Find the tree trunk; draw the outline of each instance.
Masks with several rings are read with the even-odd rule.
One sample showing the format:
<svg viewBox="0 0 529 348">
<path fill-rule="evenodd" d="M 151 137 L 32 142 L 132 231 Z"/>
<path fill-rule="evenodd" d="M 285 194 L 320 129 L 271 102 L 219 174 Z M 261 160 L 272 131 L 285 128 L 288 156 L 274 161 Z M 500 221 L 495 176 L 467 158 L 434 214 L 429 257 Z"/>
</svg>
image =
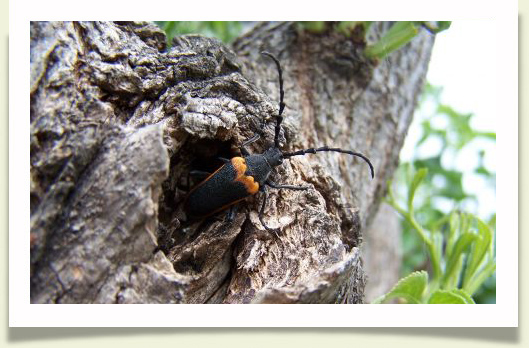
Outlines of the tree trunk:
<svg viewBox="0 0 529 348">
<path fill-rule="evenodd" d="M 423 32 L 408 45 L 377 65 L 363 58 L 364 43 L 337 33 L 331 27 L 318 35 L 301 30 L 293 23 L 263 23 L 236 41 L 231 49 L 213 39 L 192 35 L 175 38 L 173 48 L 165 50 L 165 35 L 150 23 L 31 23 L 31 303 L 362 303 L 366 275 L 360 258 L 361 226 L 370 226 L 398 161 L 398 155 L 424 81 L 434 38 Z M 325 145 L 359 151 L 370 157 L 377 173 L 372 181 L 366 163 L 347 155 L 332 153 L 295 157 L 278 167 L 272 177 L 275 182 L 310 186 L 308 191 L 270 190 L 263 217 L 268 226 L 281 229 L 277 236 L 263 229 L 257 213 L 263 198 L 261 192 L 240 204 L 232 222 L 225 220 L 223 212 L 202 221 L 187 221 L 181 206 L 189 186 L 191 170 L 213 171 L 223 163 L 217 158 L 237 156 L 241 143 L 263 129 L 261 139 L 249 146 L 252 153 L 261 153 L 272 144 L 279 95 L 277 71 L 272 61 L 259 55 L 264 49 L 277 56 L 283 69 L 286 107 L 280 141 L 284 152 Z M 385 30 L 387 23 L 380 23 L 374 30 L 375 37 Z"/>
</svg>

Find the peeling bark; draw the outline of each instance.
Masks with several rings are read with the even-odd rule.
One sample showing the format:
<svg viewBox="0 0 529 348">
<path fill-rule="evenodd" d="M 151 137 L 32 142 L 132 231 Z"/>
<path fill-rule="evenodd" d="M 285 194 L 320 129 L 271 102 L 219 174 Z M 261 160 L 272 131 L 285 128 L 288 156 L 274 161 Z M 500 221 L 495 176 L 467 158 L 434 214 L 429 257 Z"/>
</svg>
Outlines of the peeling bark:
<svg viewBox="0 0 529 348">
<path fill-rule="evenodd" d="M 55 23 L 31 22 L 31 303 L 362 303 L 364 294 L 365 274 L 360 255 L 361 227 L 370 225 L 398 161 L 398 155 L 423 83 L 433 39 L 423 33 L 377 66 L 361 58 L 363 45 L 332 31 L 314 35 L 297 29 L 293 23 L 263 23 L 236 41 L 231 50 L 214 39 L 191 35 L 174 38 L 174 47 L 166 51 L 163 32 L 150 23 Z M 279 57 L 284 71 L 286 98 L 285 121 L 281 139 L 284 151 L 324 145 L 353 149 L 368 154 L 377 172 L 373 181 L 364 162 L 334 153 L 296 157 L 279 167 L 272 178 L 276 182 L 311 186 L 307 191 L 270 190 L 264 218 L 270 226 L 282 229 L 277 238 L 262 228 L 256 212 L 261 199 L 260 193 L 240 205 L 233 222 L 226 222 L 223 213 L 202 221 L 187 221 L 180 207 L 188 187 L 190 170 L 213 171 L 222 164 L 217 158 L 236 156 L 241 143 L 263 127 L 264 136 L 250 147 L 257 154 L 271 145 L 278 100 L 278 85 L 276 67 L 258 53 L 264 49 Z M 386 24 L 380 24 L 375 33 L 380 33 Z"/>
</svg>

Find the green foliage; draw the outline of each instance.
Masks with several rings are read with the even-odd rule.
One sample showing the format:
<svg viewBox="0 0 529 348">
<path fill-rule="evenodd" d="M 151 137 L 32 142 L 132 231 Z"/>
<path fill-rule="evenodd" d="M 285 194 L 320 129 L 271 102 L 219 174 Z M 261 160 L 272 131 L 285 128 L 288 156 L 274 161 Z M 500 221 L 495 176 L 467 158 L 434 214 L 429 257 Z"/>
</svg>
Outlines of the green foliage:
<svg viewBox="0 0 529 348">
<path fill-rule="evenodd" d="M 419 271 L 413 273 L 399 281 L 389 293 L 373 301 L 373 303 L 381 303 L 395 299 L 403 299 L 410 304 L 418 304 L 423 302 L 424 295 L 427 289 L 428 283 L 428 274 L 424 271 Z"/>
<path fill-rule="evenodd" d="M 170 45 L 174 36 L 188 34 L 200 34 L 211 37 L 216 37 L 225 43 L 229 43 L 235 39 L 242 31 L 242 23 L 237 21 L 186 21 L 182 22 L 172 21 L 168 21 L 162 22 L 156 22 L 166 33 L 169 45 Z"/>
<path fill-rule="evenodd" d="M 373 301 L 373 303 L 378 304 L 393 300 L 403 300 L 409 304 L 419 304 L 423 303 L 432 304 L 473 304 L 475 303 L 471 296 L 466 291 L 459 289 L 444 290 L 438 289 L 432 292 L 428 291 L 428 273 L 424 271 L 419 271 L 413 273 L 399 281 L 392 290 L 385 295 Z"/>
<path fill-rule="evenodd" d="M 411 161 L 400 164 L 395 181 L 396 195 L 390 185 L 388 200 L 403 217 L 403 275 L 409 274 L 419 269 L 430 269 L 431 275 L 428 294 L 423 299 L 425 303 L 442 301 L 451 302 L 462 296 L 459 292 L 446 294 L 447 291 L 461 290 L 472 296 L 477 303 L 495 303 L 495 252 L 494 246 L 495 214 L 484 220 L 463 211 L 477 202 L 476 196 L 465 189 L 464 180 L 466 176 L 473 175 L 473 180 L 480 176 L 494 189 L 496 173 L 485 166 L 486 151 L 475 144 L 495 143 L 496 135 L 492 132 L 485 132 L 474 129 L 472 125 L 473 114 L 461 114 L 449 106 L 441 103 L 441 88 L 427 85 L 421 99 L 422 118 L 420 120 L 421 134 L 413 147 L 414 153 Z M 463 149 L 471 151 L 478 160 L 472 174 L 454 166 L 453 161 Z M 426 157 L 420 155 L 426 148 L 430 149 Z M 452 161 L 442 161 L 448 157 Z"/>
<path fill-rule="evenodd" d="M 337 31 L 348 36 L 352 34 L 358 26 L 361 26 L 362 28 L 361 32 L 363 33 L 365 38 L 365 34 L 369 29 L 370 27 L 373 22 L 369 21 L 342 21 L 340 22 L 339 22 L 336 28 Z"/>
<path fill-rule="evenodd" d="M 412 21 L 401 21 L 399 22 L 395 22 L 387 32 L 375 43 L 366 47 L 364 53 L 366 57 L 371 58 L 382 59 L 390 53 L 400 48 L 412 40 L 419 32 L 422 27 L 434 34 L 438 33 L 449 28 L 451 23 L 446 21 L 438 22 Z"/>
<path fill-rule="evenodd" d="M 401 22 L 396 22 L 376 43 L 367 47 L 364 52 L 367 57 L 372 58 L 377 58 L 381 59 L 391 52 L 399 48 L 413 39 L 419 32 L 420 27 L 413 22 L 403 21 Z"/>
<path fill-rule="evenodd" d="M 440 102 L 441 88 L 427 85 L 421 99 L 421 117 L 420 122 L 421 134 L 418 141 L 413 145 L 414 153 L 411 161 L 400 165 L 395 179 L 397 188 L 401 195 L 405 196 L 404 188 L 410 183 L 415 171 L 426 167 L 428 173 L 414 199 L 414 208 L 418 219 L 427 229 L 436 229 L 435 224 L 451 209 L 465 210 L 477 203 L 477 199 L 473 193 L 467 192 L 463 183 L 465 177 L 472 174 L 450 165 L 453 160 L 443 161 L 443 159 L 452 159 L 457 157 L 461 150 L 474 151 L 473 156 L 478 159 L 474 172 L 473 180 L 483 178 L 491 187 L 495 187 L 496 176 L 494 171 L 486 168 L 485 163 L 486 152 L 481 148 L 476 148 L 475 144 L 479 140 L 481 144 L 495 142 L 495 133 L 478 131 L 471 126 L 474 115 L 460 113 Z M 403 274 L 409 274 L 418 268 L 424 268 L 428 261 L 424 245 L 409 223 L 403 222 Z M 483 295 L 489 303 L 494 296 L 494 283 L 489 280 L 487 290 Z M 495 230 L 495 216 L 488 218 L 490 227 Z M 431 143 L 440 144 L 435 151 L 431 151 Z M 421 157 L 421 153 L 425 153 L 425 148 L 430 148 L 428 155 Z M 440 205 L 440 201 L 445 202 L 444 207 Z M 452 206 L 447 210 L 446 205 Z M 407 205 L 409 202 L 400 202 Z"/>
<path fill-rule="evenodd" d="M 475 304 L 474 300 L 465 291 L 458 289 L 454 289 L 452 290 L 438 290 L 433 293 L 428 300 L 427 304 Z"/>
<path fill-rule="evenodd" d="M 428 275 L 425 271 L 415 272 L 399 281 L 395 287 L 387 294 L 376 300 L 375 303 L 382 303 L 396 298 L 404 300 L 408 303 L 452 303 L 471 304 L 475 303 L 471 297 L 484 282 L 494 274 L 496 268 L 494 242 L 494 233 L 491 227 L 472 214 L 460 212 L 456 210 L 441 218 L 433 224 L 434 228 L 426 230 L 415 218 L 413 201 L 417 190 L 427 176 L 427 169 L 422 168 L 416 172 L 412 179 L 407 185 L 408 189 L 407 206 L 403 207 L 398 203 L 391 187 L 391 183 L 388 184 L 389 190 L 387 202 L 395 208 L 413 228 L 427 248 L 432 269 L 432 278 L 428 280 Z"/>
<path fill-rule="evenodd" d="M 297 23 L 300 28 L 314 33 L 319 33 L 323 32 L 326 28 L 326 22 L 324 21 L 302 21 Z"/>
</svg>

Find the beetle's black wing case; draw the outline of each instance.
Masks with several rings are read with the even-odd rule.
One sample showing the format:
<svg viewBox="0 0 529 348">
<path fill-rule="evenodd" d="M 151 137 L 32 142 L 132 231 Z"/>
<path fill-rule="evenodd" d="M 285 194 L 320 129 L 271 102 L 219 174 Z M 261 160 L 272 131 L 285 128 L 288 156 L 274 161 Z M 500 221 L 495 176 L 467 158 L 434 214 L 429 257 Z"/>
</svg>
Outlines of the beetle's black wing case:
<svg viewBox="0 0 529 348">
<path fill-rule="evenodd" d="M 203 218 L 225 209 L 250 195 L 243 183 L 236 181 L 237 172 L 232 163 L 227 163 L 220 168 L 214 173 L 190 191 L 184 203 L 184 209 L 188 219 L 198 219 Z"/>
</svg>

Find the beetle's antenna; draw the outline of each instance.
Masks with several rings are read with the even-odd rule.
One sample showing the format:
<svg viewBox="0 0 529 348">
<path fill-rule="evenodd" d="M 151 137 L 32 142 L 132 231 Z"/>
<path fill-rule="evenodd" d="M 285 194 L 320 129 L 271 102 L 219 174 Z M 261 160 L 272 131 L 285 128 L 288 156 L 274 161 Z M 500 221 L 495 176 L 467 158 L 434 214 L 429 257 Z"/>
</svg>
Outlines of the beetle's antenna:
<svg viewBox="0 0 529 348">
<path fill-rule="evenodd" d="M 304 155 L 309 153 L 314 154 L 318 152 L 325 152 L 323 151 L 332 152 L 338 152 L 348 154 L 362 158 L 369 165 L 371 173 L 372 178 L 374 178 L 374 168 L 372 164 L 369 159 L 364 155 L 360 153 L 342 149 L 338 148 L 330 148 L 325 146 L 318 148 L 311 148 L 302 150 L 294 151 L 296 152 L 283 153 L 283 158 L 287 158 L 295 156 Z"/>
<path fill-rule="evenodd" d="M 282 74 L 282 70 L 279 62 L 277 58 L 269 52 L 264 51 L 260 53 L 271 58 L 275 63 L 278 71 L 279 79 L 280 100 L 279 105 L 279 111 L 275 128 L 274 146 L 279 149 L 279 136 L 281 124 L 283 119 L 282 114 L 285 107 L 284 98 L 283 79 Z"/>
</svg>

